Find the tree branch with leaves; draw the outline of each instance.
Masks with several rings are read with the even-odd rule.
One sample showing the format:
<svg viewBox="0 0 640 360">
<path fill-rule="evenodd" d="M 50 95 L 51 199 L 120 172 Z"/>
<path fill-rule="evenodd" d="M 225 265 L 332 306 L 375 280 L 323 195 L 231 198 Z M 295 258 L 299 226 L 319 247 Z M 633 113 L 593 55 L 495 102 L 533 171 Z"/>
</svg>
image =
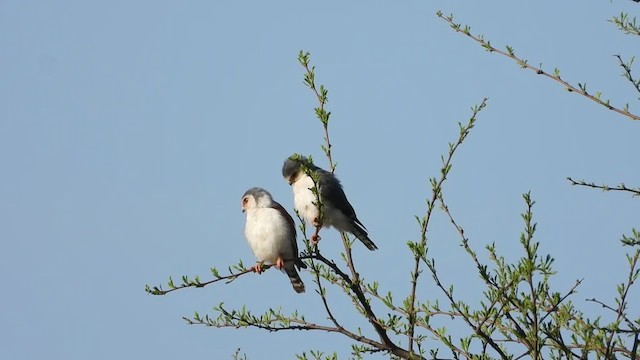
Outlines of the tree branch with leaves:
<svg viewBox="0 0 640 360">
<path fill-rule="evenodd" d="M 321 331 L 351 340 L 351 358 L 362 359 L 369 354 L 385 354 L 394 359 L 594 359 L 638 358 L 640 318 L 630 313 L 631 290 L 640 275 L 640 232 L 632 228 L 632 234 L 622 236 L 621 244 L 633 250 L 627 255 L 629 271 L 618 286 L 614 305 L 594 298 L 586 300 L 600 305 L 612 319 L 606 324 L 601 315 L 589 316 L 580 311 L 573 301 L 584 279 L 577 279 L 568 289 L 554 290 L 550 281 L 556 275 L 553 256 L 542 253 L 533 214 L 535 202 L 530 192 L 524 193 L 523 229 L 519 239 L 521 254 L 513 261 L 507 261 L 494 242 L 485 246 L 480 255 L 479 246 L 464 230 L 464 225 L 454 215 L 445 195 L 445 186 L 452 173 L 452 161 L 476 125 L 478 117 L 489 101 L 485 98 L 472 108 L 468 120 L 459 123 L 457 136 L 442 156 L 439 174 L 429 179 L 430 191 L 424 215 L 416 217 L 418 225 L 417 240 L 407 242 L 411 266 L 407 294 L 399 295 L 386 290 L 378 280 L 368 281 L 357 267 L 351 248 L 354 239 L 342 232 L 343 249 L 339 259 L 327 258 L 317 244 L 322 226 L 324 203 L 318 187 L 318 180 L 308 168 L 302 170 L 313 179 L 314 204 L 319 210 L 318 224 L 314 223 L 311 237 L 307 233 L 307 225 L 300 215 L 298 227 L 304 236 L 305 249 L 299 256 L 307 266 L 326 319 L 313 322 L 294 309 L 271 308 L 259 314 L 239 304 L 213 306 L 213 314 L 184 316 L 185 323 L 217 328 L 255 328 L 270 332 L 303 331 Z M 430 247 L 437 239 L 432 237 L 432 218 L 437 211 L 444 214 L 458 239 L 461 251 L 474 266 L 482 290 L 476 297 L 478 304 L 466 303 L 454 290 L 456 284 L 446 284 L 435 257 L 430 254 Z M 523 67 L 563 85 L 569 92 L 574 92 L 627 118 L 640 121 L 640 116 L 630 112 L 628 105 L 618 107 L 603 99 L 600 92 L 591 93 L 583 83 L 574 85 L 562 79 L 557 69 L 550 73 L 518 57 L 509 45 L 503 52 L 481 36 L 472 34 L 469 26 L 454 22 L 454 18 L 438 11 L 437 16 L 447 22 L 451 28 L 478 43 L 488 51 L 505 56 Z M 321 146 L 332 174 L 337 170 L 330 139 L 331 112 L 327 110 L 328 90 L 324 85 L 317 85 L 315 67 L 311 65 L 309 52 L 300 51 L 298 60 L 304 72 L 303 82 L 312 92 L 318 103 L 314 110 L 316 118 L 322 124 L 323 142 Z M 165 295 L 191 288 L 225 285 L 254 272 L 240 261 L 228 267 L 224 274 L 214 267 L 210 279 L 183 276 L 177 285 L 171 277 L 166 285 L 146 286 L 146 291 L 153 295 Z M 353 323 L 353 318 L 344 319 L 335 312 L 333 297 L 340 294 L 353 305 L 352 313 L 370 325 L 369 336 Z M 640 195 L 640 189 L 624 185 L 610 186 L 568 178 L 572 185 Z M 635 19 L 623 13 L 610 21 L 627 34 L 638 35 Z M 633 72 L 633 59 L 626 61 L 617 56 L 623 75 L 633 86 L 633 91 L 640 92 L 639 83 Z M 338 359 L 337 354 L 310 350 L 297 355 L 297 359 Z M 435 286 L 437 292 L 429 299 L 419 297 L 420 289 L 428 285 Z M 237 350 L 233 358 L 242 358 Z M 455 335 L 448 329 L 456 327 Z"/>
</svg>

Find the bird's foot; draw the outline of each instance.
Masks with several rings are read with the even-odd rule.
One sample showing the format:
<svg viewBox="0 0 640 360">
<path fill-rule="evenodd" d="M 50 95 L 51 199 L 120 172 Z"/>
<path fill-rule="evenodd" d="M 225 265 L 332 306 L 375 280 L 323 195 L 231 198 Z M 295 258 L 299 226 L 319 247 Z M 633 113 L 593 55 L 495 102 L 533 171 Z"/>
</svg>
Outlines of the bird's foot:
<svg viewBox="0 0 640 360">
<path fill-rule="evenodd" d="M 262 262 L 258 262 L 253 266 L 251 268 L 252 271 L 257 273 L 260 274 L 263 272 L 264 272 L 264 270 L 262 266 Z"/>
<path fill-rule="evenodd" d="M 281 256 L 279 256 L 276 261 L 275 266 L 276 268 L 281 270 L 282 269 L 284 268 L 284 261 Z"/>
<path fill-rule="evenodd" d="M 317 233 L 315 233 L 311 235 L 311 241 L 312 245 L 317 245 L 321 238 Z"/>
</svg>

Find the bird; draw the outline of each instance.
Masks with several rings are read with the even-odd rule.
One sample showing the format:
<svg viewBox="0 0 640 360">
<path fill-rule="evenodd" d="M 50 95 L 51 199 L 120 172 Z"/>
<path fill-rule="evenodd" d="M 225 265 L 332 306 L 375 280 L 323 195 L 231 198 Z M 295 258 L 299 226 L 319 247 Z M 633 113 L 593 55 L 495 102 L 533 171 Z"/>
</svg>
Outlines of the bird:
<svg viewBox="0 0 640 360">
<path fill-rule="evenodd" d="M 296 269 L 306 268 L 305 264 L 299 259 L 296 238 L 296 230 L 294 220 L 290 215 L 278 202 L 274 201 L 271 194 L 263 188 L 253 187 L 244 193 L 241 200 L 242 210 L 246 216 L 244 235 L 258 261 L 251 269 L 259 274 L 264 271 L 262 263 L 273 265 L 287 274 L 295 291 L 301 293 L 305 292 L 305 287 Z"/>
<path fill-rule="evenodd" d="M 285 160 L 282 169 L 282 174 L 285 179 L 292 187 L 294 198 L 294 208 L 304 220 L 312 223 L 314 227 L 333 227 L 342 233 L 347 232 L 354 235 L 371 251 L 379 249 L 368 236 L 367 230 L 357 217 L 353 208 L 346 196 L 340 182 L 334 174 L 318 167 L 309 159 L 298 154 L 294 154 Z M 313 192 L 314 184 L 313 178 L 306 173 L 304 168 L 308 169 L 308 173 L 317 177 L 317 186 L 322 206 L 322 221 L 320 222 L 316 196 Z M 312 237 L 312 242 L 316 243 L 319 239 L 316 232 Z"/>
</svg>

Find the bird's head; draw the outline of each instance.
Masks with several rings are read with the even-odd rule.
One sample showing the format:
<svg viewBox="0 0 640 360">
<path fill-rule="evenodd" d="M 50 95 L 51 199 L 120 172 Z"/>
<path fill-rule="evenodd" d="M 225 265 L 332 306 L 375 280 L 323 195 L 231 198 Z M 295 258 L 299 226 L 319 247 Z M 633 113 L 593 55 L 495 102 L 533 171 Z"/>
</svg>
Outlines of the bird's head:
<svg viewBox="0 0 640 360">
<path fill-rule="evenodd" d="M 303 165 L 312 170 L 316 167 L 312 163 L 311 159 L 298 154 L 294 154 L 285 160 L 282 169 L 282 174 L 284 178 L 290 185 L 296 182 L 304 173 Z"/>
<path fill-rule="evenodd" d="M 243 212 L 253 209 L 262 207 L 266 207 L 270 205 L 272 201 L 272 197 L 270 193 L 264 189 L 259 187 L 255 187 L 246 191 L 242 197 L 241 204 Z"/>
</svg>

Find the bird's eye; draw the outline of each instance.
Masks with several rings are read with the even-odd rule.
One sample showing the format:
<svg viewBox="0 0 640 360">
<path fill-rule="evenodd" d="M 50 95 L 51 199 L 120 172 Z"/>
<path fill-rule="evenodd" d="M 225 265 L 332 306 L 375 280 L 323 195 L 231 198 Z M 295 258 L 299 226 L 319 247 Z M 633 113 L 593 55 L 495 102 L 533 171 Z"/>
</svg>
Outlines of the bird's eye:
<svg viewBox="0 0 640 360">
<path fill-rule="evenodd" d="M 245 204 L 248 202 L 248 198 L 243 198 L 242 203 Z"/>
</svg>

